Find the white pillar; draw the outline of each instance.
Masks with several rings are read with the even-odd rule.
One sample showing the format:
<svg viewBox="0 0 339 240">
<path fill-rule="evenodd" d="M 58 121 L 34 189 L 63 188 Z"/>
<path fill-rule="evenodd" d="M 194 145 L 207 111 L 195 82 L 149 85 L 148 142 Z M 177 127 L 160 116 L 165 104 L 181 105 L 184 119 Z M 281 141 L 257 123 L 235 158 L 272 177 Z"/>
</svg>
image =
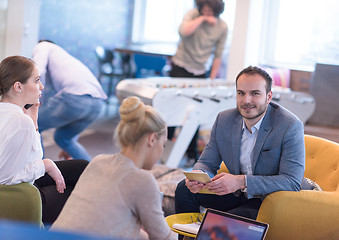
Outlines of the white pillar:
<svg viewBox="0 0 339 240">
<path fill-rule="evenodd" d="M 4 52 L 4 56 L 1 58 L 12 55 L 22 55 L 27 57 L 31 57 L 33 48 L 38 41 L 39 35 L 39 29 L 40 7 L 40 0 L 8 0 L 7 17 L 7 25 L 5 33 Z"/>
<path fill-rule="evenodd" d="M 264 10 L 264 6 L 265 0 L 237 0 L 236 3 L 236 9 L 232 42 L 231 44 L 229 58 L 228 62 L 227 79 L 229 81 L 234 82 L 237 75 L 241 70 L 249 65 L 258 65 L 260 58 L 260 53 L 263 19 Z"/>
</svg>

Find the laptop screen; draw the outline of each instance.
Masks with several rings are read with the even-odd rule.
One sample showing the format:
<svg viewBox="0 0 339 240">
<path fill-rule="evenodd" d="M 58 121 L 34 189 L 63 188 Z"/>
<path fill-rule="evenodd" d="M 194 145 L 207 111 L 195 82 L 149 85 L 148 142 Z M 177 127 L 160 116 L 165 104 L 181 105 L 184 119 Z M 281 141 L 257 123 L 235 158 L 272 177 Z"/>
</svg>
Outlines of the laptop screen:
<svg viewBox="0 0 339 240">
<path fill-rule="evenodd" d="M 243 240 L 241 239 L 250 240 L 262 240 L 265 236 L 268 229 L 268 224 L 263 223 L 250 219 L 241 217 L 231 214 L 211 209 L 207 209 L 203 220 L 196 238 L 198 240 L 212 239 L 237 240 Z"/>
</svg>

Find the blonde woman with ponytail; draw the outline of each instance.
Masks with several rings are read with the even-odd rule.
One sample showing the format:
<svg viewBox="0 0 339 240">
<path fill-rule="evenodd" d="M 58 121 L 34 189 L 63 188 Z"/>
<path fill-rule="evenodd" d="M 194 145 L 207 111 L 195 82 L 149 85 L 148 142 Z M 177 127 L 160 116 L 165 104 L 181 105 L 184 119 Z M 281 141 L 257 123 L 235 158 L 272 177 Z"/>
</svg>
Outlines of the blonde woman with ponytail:
<svg viewBox="0 0 339 240">
<path fill-rule="evenodd" d="M 167 138 L 167 127 L 164 121 L 156 110 L 150 106 L 145 105 L 136 97 L 129 97 L 123 101 L 119 110 L 121 118 L 115 132 L 115 136 L 121 146 L 121 150 L 118 154 L 108 155 L 99 155 L 92 160 L 80 178 L 77 185 L 58 218 L 51 228 L 56 229 L 83 232 L 119 239 L 177 239 L 176 235 L 170 229 L 165 220 L 161 205 L 161 195 L 156 180 L 149 171 L 157 161 L 161 158 Z"/>
</svg>

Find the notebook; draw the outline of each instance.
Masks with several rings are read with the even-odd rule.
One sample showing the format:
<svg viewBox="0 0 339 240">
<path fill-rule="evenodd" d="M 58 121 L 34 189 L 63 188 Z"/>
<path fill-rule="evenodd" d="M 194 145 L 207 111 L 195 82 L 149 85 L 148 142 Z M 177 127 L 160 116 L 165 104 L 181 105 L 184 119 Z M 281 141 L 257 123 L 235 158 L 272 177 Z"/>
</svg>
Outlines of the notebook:
<svg viewBox="0 0 339 240">
<path fill-rule="evenodd" d="M 257 240 L 262 240 L 264 239 L 268 229 L 268 224 L 260 222 L 250 219 L 219 211 L 212 209 L 207 209 L 203 219 L 196 237 L 197 240 L 218 239 Z"/>
<path fill-rule="evenodd" d="M 196 235 L 198 233 L 201 223 L 199 222 L 193 222 L 195 223 L 181 224 L 174 224 L 173 223 L 172 228 L 185 232 L 190 233 Z"/>
</svg>

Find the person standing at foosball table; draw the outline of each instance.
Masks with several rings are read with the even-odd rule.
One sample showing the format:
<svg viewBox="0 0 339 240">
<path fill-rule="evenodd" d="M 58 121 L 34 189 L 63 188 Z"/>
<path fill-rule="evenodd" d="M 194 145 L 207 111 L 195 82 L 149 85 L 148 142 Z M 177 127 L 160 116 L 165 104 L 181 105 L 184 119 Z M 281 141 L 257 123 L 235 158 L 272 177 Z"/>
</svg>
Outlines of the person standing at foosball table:
<svg viewBox="0 0 339 240">
<path fill-rule="evenodd" d="M 223 0 L 195 0 L 196 8 L 189 10 L 185 15 L 182 22 L 179 27 L 180 41 L 175 55 L 173 56 L 171 64 L 172 68 L 169 74 L 171 77 L 198 78 L 207 78 L 214 79 L 218 74 L 221 62 L 221 59 L 227 37 L 228 29 L 227 25 L 219 16 L 224 10 L 224 4 Z M 198 128 L 187 150 L 187 157 L 192 164 L 199 158 L 197 143 L 199 132 Z M 168 127 L 168 139 L 172 139 L 176 127 Z M 209 59 L 213 54 L 213 61 L 211 66 L 209 75 L 206 66 Z"/>
</svg>

